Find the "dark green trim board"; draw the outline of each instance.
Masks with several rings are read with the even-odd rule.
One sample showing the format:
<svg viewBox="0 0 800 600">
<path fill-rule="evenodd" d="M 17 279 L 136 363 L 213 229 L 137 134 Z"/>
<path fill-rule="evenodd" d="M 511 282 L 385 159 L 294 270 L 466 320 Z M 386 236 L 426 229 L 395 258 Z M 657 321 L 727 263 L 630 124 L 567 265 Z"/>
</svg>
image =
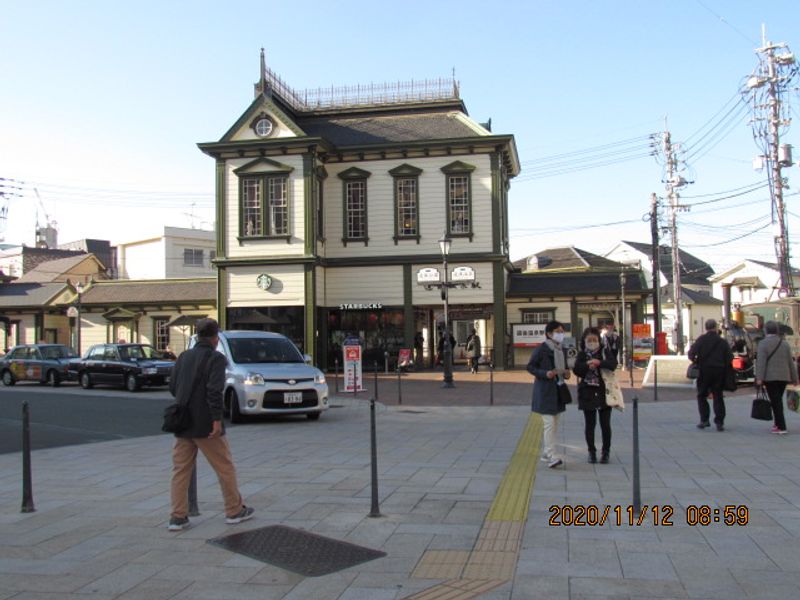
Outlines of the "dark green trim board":
<svg viewBox="0 0 800 600">
<path fill-rule="evenodd" d="M 227 329 L 227 308 L 228 304 L 227 273 L 227 269 L 224 267 L 219 267 L 217 275 L 217 303 L 218 321 L 221 329 Z"/>
<path fill-rule="evenodd" d="M 491 175 L 491 194 L 492 228 L 492 244 L 493 252 L 498 253 L 503 252 L 502 234 L 503 228 L 502 224 L 504 216 L 502 197 L 502 176 L 499 153 L 493 153 L 490 155 Z"/>
<path fill-rule="evenodd" d="M 315 266 L 311 264 L 306 264 L 304 268 L 305 272 L 304 301 L 305 299 L 304 314 L 304 352 L 311 356 L 314 364 L 319 364 L 318 348 L 317 343 L 317 330 L 316 289 L 316 277 Z"/>
<path fill-rule="evenodd" d="M 576 331 L 578 324 L 579 320 L 578 315 L 578 306 L 577 299 L 573 297 L 570 303 L 570 316 L 571 328 L 572 330 L 571 335 L 579 339 L 582 332 Z"/>
<path fill-rule="evenodd" d="M 507 367 L 506 345 L 506 336 L 510 334 L 508 330 L 505 300 L 505 270 L 501 262 L 492 263 L 493 307 L 494 331 L 494 338 L 493 342 L 494 350 L 494 363 L 497 368 L 504 369 Z"/>
<path fill-rule="evenodd" d="M 269 175 L 272 174 L 288 174 L 295 170 L 294 167 L 264 157 L 260 157 L 237 168 L 233 171 L 237 176 L 261 174 Z"/>
<path fill-rule="evenodd" d="M 338 174 L 338 177 L 344 181 L 353 180 L 367 179 L 371 176 L 371 172 L 366 171 L 362 169 L 355 167 L 351 167 L 343 171 Z"/>
<path fill-rule="evenodd" d="M 476 166 L 457 160 L 446 165 L 440 168 L 441 171 L 446 174 L 460 174 L 465 172 L 470 173 L 476 170 Z"/>
<path fill-rule="evenodd" d="M 304 206 L 304 251 L 306 255 L 310 255 L 315 254 L 316 245 L 315 232 L 315 220 L 317 216 L 315 209 L 315 198 L 316 186 L 318 182 L 314 172 L 314 154 L 308 153 L 303 155 Z"/>
<path fill-rule="evenodd" d="M 259 94 L 245 111 L 234 124 L 223 136 L 219 142 L 230 141 L 233 135 L 262 111 L 273 115 L 273 119 L 289 128 L 292 132 L 299 136 L 304 136 L 305 134 L 297 125 L 291 117 L 263 94 Z"/>
<path fill-rule="evenodd" d="M 415 332 L 415 315 L 413 303 L 412 265 L 408 264 L 403 266 L 403 292 L 404 302 L 403 306 L 404 310 L 404 331 L 405 347 L 413 348 Z"/>
<path fill-rule="evenodd" d="M 226 163 L 222 160 L 216 160 L 216 179 L 215 183 L 216 207 L 216 254 L 217 258 L 226 258 L 226 243 L 227 207 L 225 190 L 226 172 Z"/>
<path fill-rule="evenodd" d="M 268 171 L 253 173 L 238 173 L 239 195 L 239 235 L 238 240 L 240 244 L 249 240 L 284 240 L 290 244 L 291 236 L 293 217 L 292 206 L 292 198 L 289 172 L 283 171 Z M 272 235 L 268 233 L 270 226 L 270 212 L 269 181 L 273 179 L 283 180 L 284 184 L 287 204 L 286 223 L 287 233 Z M 257 180 L 260 187 L 261 200 L 260 204 L 261 212 L 260 219 L 261 235 L 246 235 L 246 230 L 244 218 L 244 184 L 245 180 Z M 268 159 L 259 159 L 265 161 Z"/>
</svg>

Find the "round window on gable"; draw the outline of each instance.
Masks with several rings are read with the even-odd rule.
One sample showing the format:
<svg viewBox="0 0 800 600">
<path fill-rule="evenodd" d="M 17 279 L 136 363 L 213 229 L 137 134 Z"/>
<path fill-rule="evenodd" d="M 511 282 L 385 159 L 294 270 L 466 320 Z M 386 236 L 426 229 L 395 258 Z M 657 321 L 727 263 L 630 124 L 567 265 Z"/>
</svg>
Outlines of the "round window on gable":
<svg viewBox="0 0 800 600">
<path fill-rule="evenodd" d="M 267 117 L 260 117 L 255 123 L 253 127 L 256 134 L 260 137 L 268 137 L 272 133 L 274 129 L 274 125 L 271 119 Z"/>
</svg>

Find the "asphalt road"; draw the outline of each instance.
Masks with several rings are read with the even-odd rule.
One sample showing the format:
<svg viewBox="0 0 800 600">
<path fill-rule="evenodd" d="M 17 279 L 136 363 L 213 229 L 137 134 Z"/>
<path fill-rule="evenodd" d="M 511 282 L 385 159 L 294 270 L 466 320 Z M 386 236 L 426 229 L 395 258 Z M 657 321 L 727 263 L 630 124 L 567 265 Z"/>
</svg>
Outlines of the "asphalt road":
<svg viewBox="0 0 800 600">
<path fill-rule="evenodd" d="M 96 388 L 88 391 L 73 385 L 64 385 L 56 390 L 35 384 L 19 383 L 13 387 L 0 387 L 0 454 L 22 451 L 22 402 L 28 402 L 30 412 L 31 448 L 37 449 L 159 434 L 163 409 L 173 400 L 165 388 L 145 389 L 135 393 L 108 388 Z"/>
</svg>

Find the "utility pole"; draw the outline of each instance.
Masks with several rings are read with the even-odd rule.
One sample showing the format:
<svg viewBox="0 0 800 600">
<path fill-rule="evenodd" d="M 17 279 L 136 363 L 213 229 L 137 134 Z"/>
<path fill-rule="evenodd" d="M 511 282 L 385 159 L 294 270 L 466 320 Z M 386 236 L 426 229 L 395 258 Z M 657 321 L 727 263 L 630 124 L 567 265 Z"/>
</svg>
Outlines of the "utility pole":
<svg viewBox="0 0 800 600">
<path fill-rule="evenodd" d="M 788 127 L 791 121 L 787 105 L 781 102 L 781 96 L 792 90 L 793 80 L 797 77 L 796 60 L 785 43 L 774 44 L 766 40 L 765 28 L 762 24 L 762 47 L 755 50 L 759 57 L 759 65 L 747 81 L 743 92 L 753 103 L 753 123 L 754 137 L 763 141 L 761 160 L 766 160 L 772 198 L 773 223 L 778 227 L 774 238 L 775 250 L 780 276 L 779 297 L 795 294 L 793 283 L 783 191 L 785 184 L 782 174 L 782 168 L 792 165 L 791 146 L 787 144 L 781 145 L 780 136 Z"/>
<path fill-rule="evenodd" d="M 687 184 L 686 180 L 678 174 L 678 162 L 675 152 L 675 147 L 671 142 L 670 132 L 666 130 L 663 136 L 663 147 L 666 163 L 666 179 L 665 183 L 670 206 L 670 227 L 672 242 L 672 281 L 674 305 L 675 309 L 674 342 L 678 354 L 683 355 L 685 350 L 683 326 L 680 261 L 677 228 L 677 212 L 688 207 L 679 204 L 679 195 L 677 190 Z"/>
<path fill-rule="evenodd" d="M 656 193 L 651 193 L 651 206 L 650 219 L 652 243 L 651 253 L 652 271 L 653 301 L 654 336 L 661 332 L 661 310 L 660 277 L 660 249 L 658 219 L 658 213 L 659 203 Z"/>
</svg>

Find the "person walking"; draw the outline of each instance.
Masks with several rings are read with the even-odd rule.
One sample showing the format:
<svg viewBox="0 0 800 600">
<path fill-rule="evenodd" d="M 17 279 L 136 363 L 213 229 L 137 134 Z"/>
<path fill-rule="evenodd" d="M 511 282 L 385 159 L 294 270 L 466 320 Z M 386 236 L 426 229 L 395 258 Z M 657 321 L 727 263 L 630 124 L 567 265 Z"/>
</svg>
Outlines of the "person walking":
<svg viewBox="0 0 800 600">
<path fill-rule="evenodd" d="M 615 331 L 615 325 L 613 320 L 609 320 L 603 327 L 602 331 L 601 340 L 602 344 L 608 347 L 617 359 L 618 365 L 620 361 L 621 342 L 619 334 Z"/>
<path fill-rule="evenodd" d="M 610 421 L 612 409 L 606 402 L 606 388 L 600 369 L 616 370 L 617 364 L 617 357 L 609 347 L 600 343 L 601 335 L 597 328 L 590 327 L 583 332 L 573 371 L 580 379 L 577 392 L 579 409 L 583 411 L 585 423 L 585 435 L 588 451 L 588 463 L 597 463 L 597 453 L 595 443 L 595 434 L 596 424 L 599 417 L 602 439 L 602 443 L 600 463 L 609 463 L 610 447 L 612 434 Z"/>
<path fill-rule="evenodd" d="M 771 432 L 776 434 L 783 435 L 788 433 L 783 408 L 783 395 L 787 384 L 797 385 L 798 381 L 797 365 L 793 359 L 790 346 L 779 333 L 779 324 L 774 321 L 766 321 L 765 326 L 766 337 L 758 343 L 756 357 L 756 385 L 765 387 L 768 396 L 772 407 L 774 422 Z"/>
<path fill-rule="evenodd" d="M 543 451 L 542 459 L 547 461 L 549 469 L 563 464 L 563 459 L 555 452 L 555 439 L 560 413 L 565 411 L 564 395 L 569 393 L 565 386 L 571 374 L 567 366 L 566 350 L 562 346 L 564 335 L 563 325 L 557 321 L 550 321 L 545 328 L 546 341 L 534 350 L 526 368 L 535 378 L 532 397 L 532 411 L 540 414 L 544 422 Z M 564 385 L 563 391 L 558 389 Z"/>
<path fill-rule="evenodd" d="M 717 322 L 713 319 L 708 319 L 705 323 L 706 332 L 698 337 L 692 345 L 688 353 L 688 358 L 699 367 L 699 375 L 697 379 L 697 398 L 700 421 L 696 426 L 701 429 L 709 427 L 710 412 L 707 398 L 709 393 L 713 393 L 714 422 L 718 431 L 724 431 L 724 421 L 726 414 L 723 392 L 725 370 L 733 367 L 731 363 L 733 359 L 732 351 L 727 341 L 719 335 Z"/>
<path fill-rule="evenodd" d="M 473 327 L 470 335 L 467 339 L 466 346 L 467 355 L 469 359 L 471 371 L 474 375 L 478 373 L 479 360 L 481 356 L 481 340 Z"/>
<path fill-rule="evenodd" d="M 188 491 L 192 472 L 195 466 L 198 449 L 202 452 L 217 475 L 222 493 L 227 524 L 237 524 L 253 517 L 254 509 L 243 504 L 237 481 L 237 476 L 222 420 L 226 358 L 215 350 L 219 341 L 219 325 L 215 319 L 205 318 L 197 322 L 197 343 L 192 349 L 181 353 L 174 366 L 170 382 L 170 391 L 178 403 L 186 405 L 191 416 L 189 429 L 176 433 L 172 454 L 173 466 L 171 485 L 171 514 L 168 526 L 169 531 L 178 531 L 189 527 L 188 508 Z"/>
</svg>

